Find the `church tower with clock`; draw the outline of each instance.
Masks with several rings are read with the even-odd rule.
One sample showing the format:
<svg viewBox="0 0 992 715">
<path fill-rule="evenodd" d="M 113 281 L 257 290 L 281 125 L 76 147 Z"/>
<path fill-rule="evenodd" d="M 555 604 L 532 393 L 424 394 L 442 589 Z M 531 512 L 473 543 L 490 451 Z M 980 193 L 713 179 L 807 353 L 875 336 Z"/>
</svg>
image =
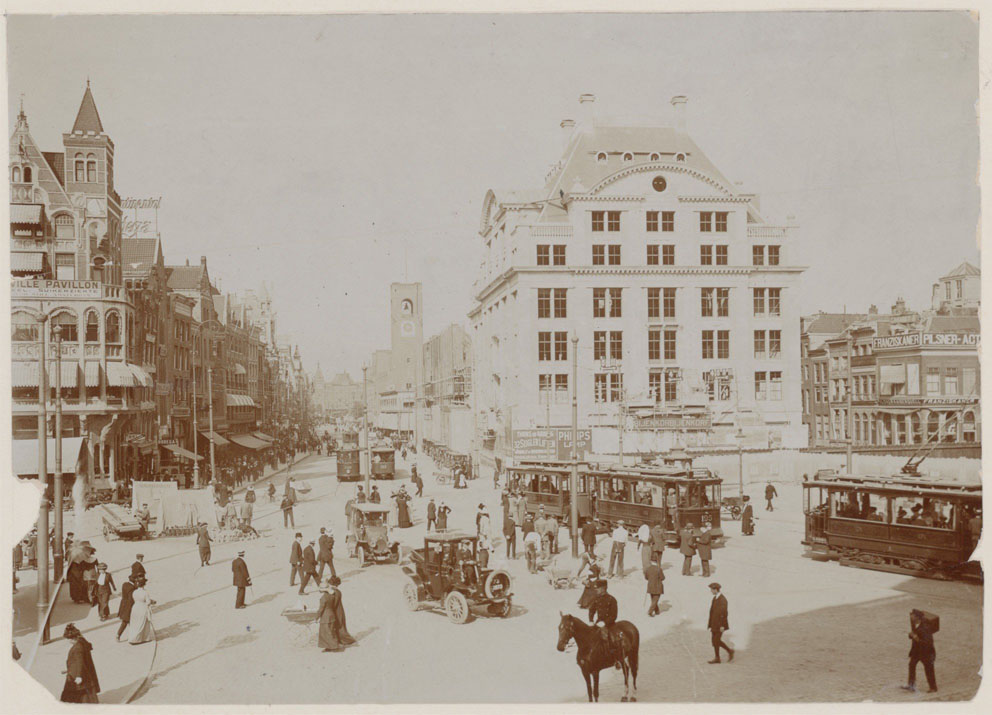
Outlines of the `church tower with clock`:
<svg viewBox="0 0 992 715">
<path fill-rule="evenodd" d="M 419 372 L 417 368 L 422 362 L 423 324 L 422 295 L 422 285 L 418 283 L 393 283 L 390 288 L 391 322 L 391 355 L 393 388 L 398 391 L 415 390 L 418 382 Z"/>
</svg>

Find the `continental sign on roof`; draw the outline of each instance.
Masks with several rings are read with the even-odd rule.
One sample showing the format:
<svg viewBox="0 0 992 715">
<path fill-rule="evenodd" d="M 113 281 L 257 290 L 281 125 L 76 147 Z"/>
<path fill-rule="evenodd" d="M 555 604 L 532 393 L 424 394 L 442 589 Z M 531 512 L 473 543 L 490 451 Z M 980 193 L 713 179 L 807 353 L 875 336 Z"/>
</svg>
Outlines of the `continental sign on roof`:
<svg viewBox="0 0 992 715">
<path fill-rule="evenodd" d="M 26 279 L 16 279 L 11 281 L 11 297 L 15 299 L 20 298 L 46 299 L 51 298 L 83 298 L 88 299 L 101 297 L 101 285 L 99 281 L 76 280 Z"/>
<path fill-rule="evenodd" d="M 910 347 L 976 347 L 980 345 L 980 333 L 921 333 L 917 332 L 883 337 L 874 337 L 872 343 L 873 349 L 892 349 Z"/>
</svg>

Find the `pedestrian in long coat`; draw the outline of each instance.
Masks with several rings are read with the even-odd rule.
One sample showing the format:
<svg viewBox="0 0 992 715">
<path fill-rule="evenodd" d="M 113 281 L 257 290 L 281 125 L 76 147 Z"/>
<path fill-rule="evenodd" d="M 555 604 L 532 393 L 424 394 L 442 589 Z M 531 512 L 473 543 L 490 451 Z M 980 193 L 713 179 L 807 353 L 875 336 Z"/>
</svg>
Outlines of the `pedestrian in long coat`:
<svg viewBox="0 0 992 715">
<path fill-rule="evenodd" d="M 318 613 L 318 620 L 320 624 L 318 636 L 318 647 L 322 648 L 324 652 L 338 652 L 344 649 L 344 645 L 350 645 L 356 642 L 347 630 L 345 614 L 341 594 L 337 587 L 342 583 L 338 577 L 331 577 L 325 585 L 321 587 L 322 592 Z"/>
<path fill-rule="evenodd" d="M 66 679 L 59 701 L 74 703 L 99 703 L 98 696 L 100 687 L 92 656 L 92 646 L 82 635 L 75 624 L 71 623 L 66 626 L 63 637 L 74 642 L 68 653 L 66 664 Z"/>
<path fill-rule="evenodd" d="M 209 534 L 206 524 L 200 521 L 197 530 L 196 542 L 199 550 L 199 554 L 201 561 L 201 566 L 209 565 L 211 554 L 211 547 L 210 545 L 212 540 Z"/>
<path fill-rule="evenodd" d="M 247 501 L 247 497 L 240 507 L 240 517 L 243 524 L 250 526 L 252 521 L 253 511 L 253 506 L 252 502 Z"/>
<path fill-rule="evenodd" d="M 109 600 L 112 592 L 117 590 L 111 574 L 107 572 L 107 564 L 101 562 L 98 566 L 98 573 L 96 581 L 96 596 L 98 604 L 99 614 L 100 621 L 105 621 L 110 617 L 109 606 Z"/>
<path fill-rule="evenodd" d="M 426 514 L 427 520 L 427 530 L 430 531 L 432 527 L 437 528 L 437 508 L 434 499 L 431 498 L 427 506 Z"/>
<path fill-rule="evenodd" d="M 753 509 L 748 496 L 743 496 L 744 506 L 741 518 L 742 530 L 743 535 L 754 535 Z"/>
<path fill-rule="evenodd" d="M 661 612 L 658 604 L 659 598 L 664 592 L 663 587 L 664 574 L 657 559 L 653 555 L 648 566 L 644 571 L 644 576 L 647 582 L 647 592 L 651 599 L 651 603 L 648 612 L 648 617 L 653 617 Z"/>
<path fill-rule="evenodd" d="M 691 575 L 692 560 L 696 553 L 695 544 L 695 534 L 694 525 L 690 522 L 680 531 L 680 551 L 684 557 L 682 575 Z"/>
<path fill-rule="evenodd" d="M 452 510 L 442 501 L 437 513 L 437 529 L 442 531 L 447 529 L 448 516 Z"/>
<path fill-rule="evenodd" d="M 238 551 L 238 557 L 232 562 L 233 584 L 237 590 L 235 608 L 242 609 L 246 607 L 244 602 L 245 596 L 245 589 L 251 585 L 251 579 L 245 562 L 243 558 L 245 551 Z"/>
<path fill-rule="evenodd" d="M 516 559 L 516 525 L 512 515 L 508 511 L 504 518 L 503 527 L 503 531 L 506 547 L 506 559 Z"/>
<path fill-rule="evenodd" d="M 133 593 L 136 587 L 136 582 L 141 581 L 141 577 L 136 577 L 132 575 L 128 579 L 121 587 L 121 597 L 119 606 L 118 617 L 121 621 L 117 635 L 118 642 L 121 636 L 128 627 L 134 602 L 133 599 Z"/>
<path fill-rule="evenodd" d="M 526 501 L 522 495 L 518 494 L 516 498 L 516 523 L 522 526 L 525 523 L 527 515 L 527 510 Z"/>
<path fill-rule="evenodd" d="M 408 503 L 411 498 L 402 490 L 394 496 L 397 506 L 397 522 L 398 528 L 408 528 L 412 526 L 410 516 Z"/>
<path fill-rule="evenodd" d="M 701 576 L 706 577 L 710 576 L 710 568 L 709 564 L 712 557 L 712 536 L 709 524 L 704 524 L 701 531 L 695 533 L 695 539 L 697 552 L 701 562 Z"/>
<path fill-rule="evenodd" d="M 662 558 L 666 544 L 666 538 L 665 533 L 660 522 L 656 522 L 651 529 L 651 547 L 652 559 L 656 556 L 659 564 L 662 564 Z"/>
<path fill-rule="evenodd" d="M 237 522 L 237 505 L 232 501 L 227 503 L 224 520 L 226 529 L 231 529 L 235 527 Z"/>
</svg>

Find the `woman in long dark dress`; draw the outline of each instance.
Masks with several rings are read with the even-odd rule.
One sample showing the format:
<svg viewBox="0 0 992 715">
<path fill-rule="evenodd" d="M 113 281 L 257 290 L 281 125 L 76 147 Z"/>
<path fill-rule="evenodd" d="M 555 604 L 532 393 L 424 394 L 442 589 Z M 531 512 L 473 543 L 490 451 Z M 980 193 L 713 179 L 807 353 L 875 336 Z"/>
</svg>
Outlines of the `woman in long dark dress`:
<svg viewBox="0 0 992 715">
<path fill-rule="evenodd" d="M 92 646 L 82 635 L 75 624 L 71 623 L 66 626 L 64 633 L 64 639 L 75 641 L 67 654 L 66 673 L 66 679 L 60 698 L 61 702 L 82 703 L 99 703 L 97 695 L 100 691 L 100 687 L 92 657 Z"/>
<path fill-rule="evenodd" d="M 410 498 L 403 490 L 395 495 L 397 506 L 397 512 L 398 528 L 408 528 L 412 526 L 410 516 L 408 503 Z"/>
<path fill-rule="evenodd" d="M 347 631 L 345 615 L 340 592 L 337 587 L 341 584 L 340 578 L 333 576 L 319 588 L 322 592 L 318 613 L 319 626 L 318 645 L 325 652 L 338 652 L 344 649 L 344 646 L 354 644 L 355 640 Z"/>
</svg>

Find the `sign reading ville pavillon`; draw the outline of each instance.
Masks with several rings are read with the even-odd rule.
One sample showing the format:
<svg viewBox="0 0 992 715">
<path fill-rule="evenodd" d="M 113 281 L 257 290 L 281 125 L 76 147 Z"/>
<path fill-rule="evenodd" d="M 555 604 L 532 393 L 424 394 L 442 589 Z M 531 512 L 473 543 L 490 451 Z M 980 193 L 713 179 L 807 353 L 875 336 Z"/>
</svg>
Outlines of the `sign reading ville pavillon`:
<svg viewBox="0 0 992 715">
<path fill-rule="evenodd" d="M 873 349 L 890 349 L 921 346 L 925 347 L 962 346 L 980 346 L 981 339 L 980 334 L 974 333 L 961 334 L 951 333 L 924 333 L 914 332 L 905 334 L 873 338 Z"/>
<path fill-rule="evenodd" d="M 68 298 L 95 299 L 101 297 L 101 289 L 99 281 L 77 280 L 24 279 L 11 281 L 11 295 L 13 299 L 24 298 L 35 299 Z"/>
</svg>

